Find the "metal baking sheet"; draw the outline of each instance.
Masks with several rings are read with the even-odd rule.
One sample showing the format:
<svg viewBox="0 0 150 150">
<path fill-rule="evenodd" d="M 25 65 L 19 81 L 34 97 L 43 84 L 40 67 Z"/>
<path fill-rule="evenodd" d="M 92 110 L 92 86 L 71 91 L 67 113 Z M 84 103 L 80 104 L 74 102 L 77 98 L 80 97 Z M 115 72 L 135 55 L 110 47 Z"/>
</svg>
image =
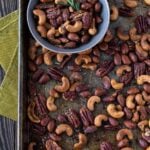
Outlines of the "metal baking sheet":
<svg viewBox="0 0 150 150">
<path fill-rule="evenodd" d="M 29 46 L 30 41 L 32 37 L 31 36 L 28 29 L 26 19 L 26 10 L 28 2 L 28 0 L 20 0 L 19 5 L 20 12 L 19 19 L 19 52 L 19 84 L 18 105 L 18 150 L 25 150 L 27 149 L 27 145 L 30 141 L 35 139 L 31 139 L 30 132 L 27 122 L 26 111 L 28 98 L 27 91 L 27 74 L 28 76 L 27 67 L 27 50 Z M 88 143 L 85 149 L 83 150 L 97 150 L 99 149 L 99 145 L 101 141 L 106 140 L 110 141 L 115 144 L 115 137 L 116 131 L 105 131 L 104 132 L 102 128 L 99 128 L 98 131 L 91 136 L 90 134 L 88 137 Z M 59 104 L 59 108 L 57 112 L 52 114 L 52 116 L 56 116 L 56 114 L 63 113 L 70 108 L 73 108 L 77 110 L 83 105 L 87 102 L 83 99 L 81 98 L 74 102 L 67 102 L 67 103 L 64 101 L 60 103 L 59 99 L 56 102 L 57 107 Z M 84 77 L 84 82 L 90 84 L 93 88 L 98 86 L 101 84 L 101 80 L 98 78 L 96 78 L 95 73 L 92 71 L 84 71 L 82 73 Z M 111 23 L 110 28 L 115 28 L 121 26 L 122 26 L 127 29 L 129 29 L 133 24 L 133 19 L 120 17 L 117 22 Z M 69 138 L 63 135 L 63 139 L 60 143 L 64 150 L 71 150 L 73 146 L 73 145 L 77 140 L 76 135 L 69 137 Z M 145 14 L 147 10 L 146 6 L 143 4 L 143 0 L 140 0 L 138 7 L 135 10 L 136 14 Z M 98 105 L 96 108 L 95 114 L 101 113 L 105 113 L 106 108 L 105 110 L 104 107 L 106 106 Z M 109 0 L 110 5 L 114 4 L 118 6 L 123 6 L 123 0 L 117 1 L 119 0 Z M 50 83 L 44 87 L 42 86 L 37 88 L 39 88 L 46 93 L 48 89 L 50 89 L 52 84 Z M 131 145 L 136 150 L 141 150 L 134 139 Z M 139 134 L 137 130 L 134 130 L 134 134 L 137 138 Z M 114 150 L 117 150 L 116 145 L 113 145 Z M 103 57 L 104 59 L 104 56 L 100 56 Z"/>
</svg>

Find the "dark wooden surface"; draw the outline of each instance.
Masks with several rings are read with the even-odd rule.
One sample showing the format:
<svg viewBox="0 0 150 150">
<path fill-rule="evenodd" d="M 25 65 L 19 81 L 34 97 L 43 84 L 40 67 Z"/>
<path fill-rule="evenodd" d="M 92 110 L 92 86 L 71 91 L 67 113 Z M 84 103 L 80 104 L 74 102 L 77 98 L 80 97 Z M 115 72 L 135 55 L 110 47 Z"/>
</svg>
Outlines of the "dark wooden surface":
<svg viewBox="0 0 150 150">
<path fill-rule="evenodd" d="M 0 150 L 14 150 L 18 149 L 16 148 L 17 144 L 16 146 L 17 136 L 17 122 L 14 121 L 10 119 L 8 119 L 4 117 L 0 116 Z M 0 17 L 4 16 L 13 11 L 17 9 L 18 5 L 18 1 L 16 0 L 0 0 Z M 3 70 L 0 65 L 0 83 L 1 83 L 3 79 L 5 74 Z"/>
</svg>

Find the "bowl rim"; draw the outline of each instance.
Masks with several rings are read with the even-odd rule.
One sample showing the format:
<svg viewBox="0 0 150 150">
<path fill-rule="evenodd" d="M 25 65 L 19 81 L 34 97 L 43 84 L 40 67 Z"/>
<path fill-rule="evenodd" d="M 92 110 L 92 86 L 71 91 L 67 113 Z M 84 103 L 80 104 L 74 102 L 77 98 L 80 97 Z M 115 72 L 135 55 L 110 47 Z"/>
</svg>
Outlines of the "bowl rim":
<svg viewBox="0 0 150 150">
<path fill-rule="evenodd" d="M 28 27 L 30 31 L 30 32 L 35 40 L 43 47 L 53 52 L 58 53 L 66 53 L 71 54 L 83 52 L 94 47 L 95 46 L 102 40 L 106 33 L 109 27 L 110 21 L 110 12 L 109 5 L 107 0 L 99 0 L 103 6 L 104 3 L 105 7 L 105 11 L 102 13 L 106 13 L 106 17 L 104 18 L 105 20 L 105 27 L 101 32 L 101 34 L 98 33 L 93 37 L 90 39 L 92 40 L 87 43 L 83 44 L 80 46 L 76 48 L 70 48 L 72 49 L 66 48 L 60 48 L 54 45 L 44 39 L 44 37 L 43 39 L 35 28 L 31 28 L 35 26 L 34 23 L 33 14 L 31 12 L 34 10 L 32 9 L 31 8 L 33 0 L 29 0 L 29 3 L 28 3 L 26 15 L 27 15 L 27 21 Z M 103 25 L 103 22 L 102 23 Z M 97 40 L 94 40 L 95 39 Z M 86 47 L 88 48 L 85 48 Z"/>
</svg>

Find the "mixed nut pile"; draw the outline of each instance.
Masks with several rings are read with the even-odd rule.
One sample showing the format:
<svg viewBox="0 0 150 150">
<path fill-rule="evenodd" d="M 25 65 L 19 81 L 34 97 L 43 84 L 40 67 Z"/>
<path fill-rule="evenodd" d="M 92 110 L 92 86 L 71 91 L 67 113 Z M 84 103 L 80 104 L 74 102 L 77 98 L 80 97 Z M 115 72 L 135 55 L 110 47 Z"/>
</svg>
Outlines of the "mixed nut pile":
<svg viewBox="0 0 150 150">
<path fill-rule="evenodd" d="M 41 0 L 41 2 L 40 3 L 36 5 L 36 7 L 33 11 L 34 16 L 37 17 L 37 30 L 43 38 L 47 39 L 49 42 L 59 47 L 64 48 L 74 48 L 78 47 L 82 44 L 87 43 L 91 38 L 91 37 L 96 35 L 98 31 L 98 27 L 99 25 L 102 21 L 102 19 L 100 15 L 102 7 L 98 0 L 45 0 Z"/>
<path fill-rule="evenodd" d="M 109 29 L 106 34 L 102 42 L 91 49 L 81 53 L 72 55 L 68 54 L 58 54 L 51 52 L 46 49 L 41 47 L 37 42 L 32 42 L 32 43 L 28 51 L 29 58 L 28 63 L 29 74 L 28 87 L 29 98 L 27 111 L 30 136 L 30 142 L 28 146 L 28 150 L 38 149 L 55 150 L 71 150 L 69 149 L 80 150 L 86 148 L 90 150 L 136 150 L 141 149 L 146 150 L 150 150 L 150 35 L 149 31 L 150 27 L 150 13 L 149 11 L 142 15 L 136 16 L 133 8 L 138 6 L 138 2 L 135 0 L 124 0 L 124 6 L 119 8 L 114 5 L 111 5 L 111 21 L 116 21 L 121 17 L 135 17 L 134 26 L 129 29 L 128 31 L 119 27 L 115 29 Z M 105 135 L 100 134 L 97 137 L 97 133 L 102 132 L 103 130 L 106 135 L 108 131 L 109 134 L 114 133 L 110 141 L 108 137 L 104 138 Z M 89 146 L 91 141 L 95 141 L 96 145 Z M 68 141 L 69 141 L 68 146 L 63 144 Z M 149 5 L 149 1 L 144 0 Z M 43 8 L 43 4 L 38 6 Z"/>
</svg>

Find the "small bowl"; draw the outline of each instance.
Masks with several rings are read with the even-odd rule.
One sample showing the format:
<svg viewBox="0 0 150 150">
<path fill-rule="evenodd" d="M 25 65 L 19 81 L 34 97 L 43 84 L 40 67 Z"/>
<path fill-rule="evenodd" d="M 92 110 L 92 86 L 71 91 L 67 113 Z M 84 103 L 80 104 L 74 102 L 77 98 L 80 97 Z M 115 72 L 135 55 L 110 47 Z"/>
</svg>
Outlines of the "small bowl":
<svg viewBox="0 0 150 150">
<path fill-rule="evenodd" d="M 69 48 L 62 49 L 64 48 L 59 48 L 56 46 L 52 44 L 43 38 L 41 37 L 36 28 L 36 22 L 34 18 L 33 11 L 33 10 L 35 7 L 35 5 L 40 1 L 38 0 L 30 0 L 28 5 L 27 12 L 27 21 L 29 28 L 29 29 L 31 33 L 35 39 L 37 41 L 44 47 L 54 52 L 59 53 L 77 53 L 82 52 L 86 50 L 90 49 L 100 42 L 103 38 L 105 34 L 106 33 L 109 26 L 110 18 L 110 12 L 108 2 L 107 0 L 99 0 L 102 6 L 101 16 L 103 20 L 103 22 L 99 25 L 98 29 L 98 33 L 90 39 L 91 40 L 87 42 L 89 43 L 84 44 L 80 44 L 82 45 L 76 48 L 68 49 Z"/>
</svg>

